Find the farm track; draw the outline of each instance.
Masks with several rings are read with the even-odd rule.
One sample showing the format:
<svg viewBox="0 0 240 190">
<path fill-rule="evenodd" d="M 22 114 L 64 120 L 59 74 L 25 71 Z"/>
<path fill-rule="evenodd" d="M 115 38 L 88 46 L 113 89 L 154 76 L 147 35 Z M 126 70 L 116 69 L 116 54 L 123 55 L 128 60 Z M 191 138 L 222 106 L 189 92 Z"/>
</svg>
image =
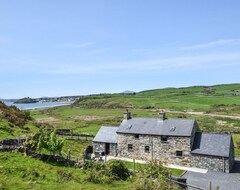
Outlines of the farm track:
<svg viewBox="0 0 240 190">
<path fill-rule="evenodd" d="M 229 115 L 215 114 L 200 112 L 193 112 L 189 111 L 191 112 L 185 111 L 186 112 L 178 111 L 174 111 L 166 110 L 166 112 L 171 113 L 179 113 L 183 114 L 198 115 L 205 116 L 214 117 L 218 117 L 227 118 L 240 120 L 240 115 Z"/>
</svg>

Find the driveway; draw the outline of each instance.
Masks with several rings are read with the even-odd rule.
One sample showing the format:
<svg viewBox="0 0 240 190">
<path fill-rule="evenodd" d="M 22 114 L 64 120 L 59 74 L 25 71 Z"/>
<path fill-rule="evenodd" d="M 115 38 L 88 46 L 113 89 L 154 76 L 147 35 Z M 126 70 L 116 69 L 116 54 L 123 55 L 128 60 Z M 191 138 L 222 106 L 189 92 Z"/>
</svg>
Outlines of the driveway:
<svg viewBox="0 0 240 190">
<path fill-rule="evenodd" d="M 219 186 L 219 190 L 236 190 L 240 189 L 240 161 L 235 161 L 235 163 L 232 173 L 224 173 L 212 171 L 208 171 L 208 172 L 204 174 L 202 173 L 191 172 L 189 171 L 185 173 L 182 177 L 187 178 L 187 182 L 188 184 L 200 187 L 204 189 L 208 189 L 208 182 L 211 181 L 211 189 L 214 190 L 216 189 L 216 186 Z M 196 190 L 196 188 L 194 188 L 190 187 L 189 190 Z"/>
</svg>

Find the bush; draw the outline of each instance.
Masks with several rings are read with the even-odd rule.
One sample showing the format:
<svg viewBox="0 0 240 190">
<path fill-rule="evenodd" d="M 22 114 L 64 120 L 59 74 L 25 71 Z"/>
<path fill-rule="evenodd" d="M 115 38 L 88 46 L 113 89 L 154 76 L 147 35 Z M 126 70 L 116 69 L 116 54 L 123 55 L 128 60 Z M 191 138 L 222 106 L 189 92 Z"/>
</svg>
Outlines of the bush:
<svg viewBox="0 0 240 190">
<path fill-rule="evenodd" d="M 108 172 L 114 179 L 119 180 L 126 180 L 130 175 L 130 173 L 128 169 L 122 161 L 118 160 L 109 160 L 111 161 L 107 162 L 107 168 Z"/>
<path fill-rule="evenodd" d="M 155 160 L 150 162 L 141 170 L 137 173 L 136 177 L 135 186 L 135 190 L 172 190 L 179 189 L 179 187 L 170 183 L 168 180 L 169 174 L 170 174 L 168 170 L 164 167 L 163 167 L 161 162 Z"/>
<path fill-rule="evenodd" d="M 126 167 L 122 161 L 114 160 L 112 160 L 106 163 L 89 161 L 85 162 L 83 166 L 83 169 L 86 170 L 87 175 L 86 179 L 88 182 L 97 183 L 112 183 L 114 179 L 115 180 L 125 180 L 130 176 L 130 172 L 129 171 Z"/>
</svg>

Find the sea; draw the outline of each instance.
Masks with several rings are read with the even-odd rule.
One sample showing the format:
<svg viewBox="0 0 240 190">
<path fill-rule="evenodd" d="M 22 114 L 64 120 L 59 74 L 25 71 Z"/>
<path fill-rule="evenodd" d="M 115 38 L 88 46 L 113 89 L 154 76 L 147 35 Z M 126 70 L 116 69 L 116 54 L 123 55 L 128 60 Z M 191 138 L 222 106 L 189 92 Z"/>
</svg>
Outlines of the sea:
<svg viewBox="0 0 240 190">
<path fill-rule="evenodd" d="M 11 106 L 13 105 L 20 109 L 21 110 L 28 110 L 35 109 L 44 108 L 55 107 L 67 105 L 71 105 L 73 103 L 71 102 L 42 102 L 32 103 L 14 104 L 13 102 L 9 102 L 5 101 L 4 102 L 7 106 Z"/>
</svg>

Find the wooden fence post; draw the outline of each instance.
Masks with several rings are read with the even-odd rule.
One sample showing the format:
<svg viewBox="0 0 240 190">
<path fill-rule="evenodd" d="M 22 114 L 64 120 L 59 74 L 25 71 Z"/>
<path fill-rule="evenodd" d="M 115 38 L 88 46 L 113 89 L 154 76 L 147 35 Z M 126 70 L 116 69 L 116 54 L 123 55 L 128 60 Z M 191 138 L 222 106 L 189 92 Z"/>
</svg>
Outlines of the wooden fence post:
<svg viewBox="0 0 240 190">
<path fill-rule="evenodd" d="M 70 161 L 71 156 L 70 153 L 71 155 L 71 150 L 69 148 L 68 150 L 68 158 Z"/>
<path fill-rule="evenodd" d="M 211 181 L 209 181 L 208 184 L 208 190 L 211 190 Z"/>
<path fill-rule="evenodd" d="M 135 158 L 133 159 L 134 169 L 134 175 L 135 173 Z"/>
</svg>

